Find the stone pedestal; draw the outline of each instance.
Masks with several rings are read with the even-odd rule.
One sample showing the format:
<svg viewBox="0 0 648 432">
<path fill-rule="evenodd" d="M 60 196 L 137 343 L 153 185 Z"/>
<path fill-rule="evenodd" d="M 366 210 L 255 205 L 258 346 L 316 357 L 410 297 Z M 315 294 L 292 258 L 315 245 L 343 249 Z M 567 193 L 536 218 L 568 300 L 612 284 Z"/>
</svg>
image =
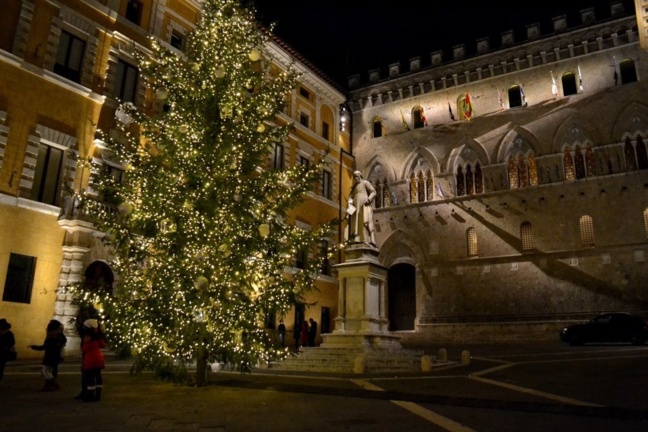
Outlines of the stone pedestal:
<svg viewBox="0 0 648 432">
<path fill-rule="evenodd" d="M 387 269 L 380 264 L 378 259 L 379 249 L 367 244 L 349 245 L 346 251 L 347 261 L 335 266 L 339 282 L 338 315 L 335 319 L 335 332 L 322 335 L 323 339 L 322 348 L 366 347 L 400 349 L 400 337 L 390 333 L 388 329 L 389 323 L 387 313 Z"/>
<path fill-rule="evenodd" d="M 349 245 L 346 250 L 346 261 L 335 266 L 338 274 L 339 286 L 338 315 L 335 319 L 335 331 L 329 334 L 322 334 L 323 342 L 319 348 L 302 348 L 298 357 L 291 358 L 271 367 L 288 370 L 341 373 L 417 372 L 422 370 L 423 360 L 423 352 L 403 349 L 400 342 L 400 336 L 389 332 L 387 282 L 387 269 L 381 265 L 378 259 L 379 250 L 374 246 L 366 244 Z"/>
</svg>

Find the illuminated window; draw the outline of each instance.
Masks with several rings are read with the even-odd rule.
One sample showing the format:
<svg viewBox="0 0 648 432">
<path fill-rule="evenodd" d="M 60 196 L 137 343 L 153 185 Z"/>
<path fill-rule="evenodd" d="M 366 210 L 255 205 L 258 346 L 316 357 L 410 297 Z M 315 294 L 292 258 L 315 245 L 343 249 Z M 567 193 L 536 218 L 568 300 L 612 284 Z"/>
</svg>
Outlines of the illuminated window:
<svg viewBox="0 0 648 432">
<path fill-rule="evenodd" d="M 520 227 L 520 236 L 522 244 L 522 250 L 524 251 L 533 250 L 534 246 L 533 238 L 532 227 L 530 222 L 523 222 Z"/>
<path fill-rule="evenodd" d="M 587 246 L 595 246 L 594 237 L 593 221 L 591 217 L 587 215 L 580 217 L 580 223 L 581 239 L 582 245 Z"/>
<path fill-rule="evenodd" d="M 574 165 L 574 161 L 570 149 L 566 147 L 563 154 L 563 160 L 565 175 L 565 180 L 575 180 Z"/>
<path fill-rule="evenodd" d="M 508 166 L 509 188 L 512 189 L 517 189 L 519 184 L 518 173 L 516 162 L 514 157 L 510 155 L 508 162 Z"/>
<path fill-rule="evenodd" d="M 468 256 L 477 256 L 478 254 L 478 250 L 477 237 L 476 233 L 475 228 L 469 228 L 467 231 L 467 248 Z"/>
</svg>

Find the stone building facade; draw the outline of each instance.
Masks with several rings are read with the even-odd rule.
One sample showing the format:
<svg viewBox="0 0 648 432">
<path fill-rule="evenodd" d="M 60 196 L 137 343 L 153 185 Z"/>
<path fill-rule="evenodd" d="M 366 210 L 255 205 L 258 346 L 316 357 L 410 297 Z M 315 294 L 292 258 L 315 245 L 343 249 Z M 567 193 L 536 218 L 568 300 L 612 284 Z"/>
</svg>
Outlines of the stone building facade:
<svg viewBox="0 0 648 432">
<path fill-rule="evenodd" d="M 113 161 L 95 134 L 98 128 L 109 134 L 119 134 L 114 114 L 119 100 L 132 103 L 145 110 L 155 104 L 155 92 L 144 85 L 130 52 L 132 46 L 146 52 L 150 35 L 180 55 L 187 35 L 199 18 L 202 1 L 194 0 L 3 0 L 0 11 L 0 188 L 0 316 L 12 323 L 20 358 L 39 357 L 39 353 L 23 348 L 30 344 L 40 344 L 48 321 L 53 318 L 66 324 L 69 339 L 68 352 L 79 348 L 73 323 L 78 310 L 67 287 L 74 282 L 114 288 L 120 277 L 110 269 L 111 255 L 102 242 L 104 234 L 96 230 L 91 220 L 77 209 L 76 199 L 80 193 L 96 195 L 91 178 L 89 159 L 108 165 L 116 176 L 125 168 Z M 318 162 L 328 149 L 324 180 L 291 216 L 292 222 L 306 229 L 341 215 L 340 191 L 349 189 L 354 162 L 350 154 L 350 132 L 342 121 L 345 95 L 317 69 L 280 40 L 274 39 L 267 46 L 264 55 L 280 69 L 293 63 L 302 75 L 299 85 L 291 94 L 284 112 L 278 115 L 277 122 L 295 124 L 294 132 L 267 157 L 269 166 Z M 337 282 L 328 269 L 323 269 L 315 291 L 306 301 L 313 307 L 298 307 L 291 316 L 269 317 L 265 324 L 270 332 L 282 317 L 290 331 L 293 321 L 313 318 L 320 322 L 322 331 L 330 331 L 337 312 Z M 335 245 L 340 240 L 335 237 L 322 240 Z M 296 268 L 306 256 L 299 256 L 293 261 Z"/>
<path fill-rule="evenodd" d="M 392 330 L 401 331 L 407 344 L 427 344 L 445 341 L 484 342 L 494 340 L 557 340 L 559 328 L 567 322 L 583 320 L 605 310 L 648 312 L 648 127 L 648 55 L 639 40 L 645 37 L 645 15 L 625 12 L 621 3 L 612 3 L 609 16 L 598 20 L 593 9 L 581 11 L 582 25 L 567 29 L 565 16 L 554 18 L 554 32 L 543 36 L 537 24 L 528 26 L 526 41 L 513 41 L 513 32 L 504 32 L 498 49 L 491 48 L 488 39 L 477 40 L 476 55 L 467 57 L 463 45 L 453 47 L 453 59 L 445 60 L 442 52 L 432 53 L 429 67 L 421 68 L 421 58 L 411 59 L 408 72 L 401 71 L 399 64 L 390 65 L 388 77 L 381 77 L 379 70 L 369 71 L 369 83 L 361 83 L 359 76 L 350 77 L 350 105 L 353 116 L 353 150 L 358 168 L 379 190 L 374 214 L 381 264 L 389 268 L 389 317 Z"/>
</svg>

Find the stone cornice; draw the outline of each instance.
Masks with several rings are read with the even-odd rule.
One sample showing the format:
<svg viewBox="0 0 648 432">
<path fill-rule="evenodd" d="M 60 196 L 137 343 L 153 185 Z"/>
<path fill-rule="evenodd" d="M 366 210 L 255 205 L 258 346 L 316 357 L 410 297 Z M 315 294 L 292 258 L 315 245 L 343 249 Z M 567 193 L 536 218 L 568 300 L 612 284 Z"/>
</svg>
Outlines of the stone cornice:
<svg viewBox="0 0 648 432">
<path fill-rule="evenodd" d="M 634 15 L 585 27 L 581 27 L 570 32 L 552 35 L 472 57 L 429 67 L 420 71 L 404 73 L 397 77 L 385 79 L 350 91 L 354 112 L 366 108 L 363 102 L 368 98 L 380 95 L 379 104 L 383 105 L 403 100 L 414 96 L 466 85 L 486 79 L 496 78 L 524 70 L 540 67 L 608 49 L 636 43 L 638 40 L 636 32 L 632 31 L 629 42 L 616 35 L 616 29 L 621 28 L 632 29 L 636 23 Z M 557 50 L 568 50 L 571 54 L 576 46 L 582 46 L 582 42 L 588 40 L 588 36 L 595 36 L 596 40 L 588 45 L 588 52 L 573 54 L 566 58 L 547 60 L 543 60 L 543 54 L 552 55 Z M 502 69 L 502 61 L 506 61 L 507 69 L 494 76 L 484 66 Z M 490 76 L 484 78 L 478 77 L 482 71 Z M 604 47 L 609 40 L 613 40 L 611 47 Z M 541 61 L 533 62 L 539 54 Z M 470 81 L 465 80 L 466 75 Z M 531 61 L 528 56 L 533 56 Z"/>
</svg>

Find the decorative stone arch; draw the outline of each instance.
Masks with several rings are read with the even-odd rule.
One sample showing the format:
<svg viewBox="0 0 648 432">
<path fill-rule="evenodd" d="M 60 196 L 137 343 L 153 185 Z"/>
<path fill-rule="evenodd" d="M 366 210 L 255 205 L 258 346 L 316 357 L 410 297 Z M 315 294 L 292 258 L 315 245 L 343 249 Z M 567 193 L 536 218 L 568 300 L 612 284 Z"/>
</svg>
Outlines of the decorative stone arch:
<svg viewBox="0 0 648 432">
<path fill-rule="evenodd" d="M 635 102 L 631 102 L 618 114 L 612 128 L 612 132 L 611 141 L 624 141 L 627 136 L 630 135 L 635 138 L 639 134 L 643 134 L 644 138 L 648 133 L 648 106 Z"/>
<path fill-rule="evenodd" d="M 403 230 L 397 229 L 384 243 L 381 249 L 381 261 L 388 269 L 388 315 L 391 331 L 410 331 L 415 329 L 417 318 L 421 315 L 420 312 L 423 308 L 423 302 L 425 290 L 421 288 L 425 285 L 421 272 L 419 272 L 417 263 L 423 262 L 423 251 L 417 240 Z"/>
<path fill-rule="evenodd" d="M 379 258 L 382 266 L 389 267 L 397 263 L 402 263 L 406 262 L 415 266 L 426 261 L 425 249 L 418 238 L 398 227 L 383 241 Z"/>
<path fill-rule="evenodd" d="M 363 177 L 368 180 L 371 179 L 374 174 L 376 174 L 376 167 L 380 166 L 385 175 L 390 182 L 398 181 L 398 178 L 396 172 L 386 159 L 379 155 L 375 155 L 374 157 L 370 159 L 366 165 L 366 169 L 360 171 L 363 171 Z"/>
<path fill-rule="evenodd" d="M 602 139 L 595 126 L 590 122 L 584 119 L 577 114 L 573 114 L 565 119 L 558 127 L 555 132 L 552 147 L 552 153 L 561 153 L 564 149 L 564 144 L 568 144 L 572 145 L 576 142 L 583 142 L 587 141 L 598 144 L 607 141 Z"/>
<path fill-rule="evenodd" d="M 430 167 L 433 173 L 436 174 L 440 172 L 441 168 L 439 161 L 437 159 L 435 154 L 427 148 L 423 147 L 416 147 L 406 158 L 403 164 L 401 172 L 397 179 L 407 179 L 411 171 L 418 166 L 424 166 L 425 163 Z M 423 164 L 419 162 L 423 160 Z"/>
<path fill-rule="evenodd" d="M 506 134 L 505 135 L 498 146 L 497 161 L 499 163 L 505 163 L 510 155 L 516 156 L 520 154 L 527 155 L 532 152 L 536 155 L 540 154 L 540 143 L 536 136 L 528 130 L 522 127 L 517 126 Z"/>
<path fill-rule="evenodd" d="M 469 162 L 471 163 L 480 162 L 482 166 L 486 166 L 490 164 L 490 159 L 485 149 L 477 140 L 465 138 L 454 148 L 449 155 L 448 162 L 445 169 L 448 172 L 454 172 L 457 165 Z"/>
</svg>

